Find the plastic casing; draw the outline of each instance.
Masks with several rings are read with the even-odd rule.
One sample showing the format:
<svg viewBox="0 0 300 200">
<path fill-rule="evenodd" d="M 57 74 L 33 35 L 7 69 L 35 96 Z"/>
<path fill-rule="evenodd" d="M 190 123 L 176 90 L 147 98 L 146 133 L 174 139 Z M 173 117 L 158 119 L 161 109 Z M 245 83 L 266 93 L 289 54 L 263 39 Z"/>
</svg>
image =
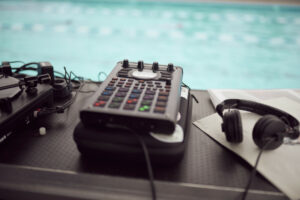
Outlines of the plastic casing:
<svg viewBox="0 0 300 200">
<path fill-rule="evenodd" d="M 181 67 L 175 66 L 172 75 L 171 86 L 168 99 L 166 110 L 164 114 L 158 113 L 153 112 L 155 102 L 152 104 L 150 112 L 141 112 L 137 110 L 138 106 L 141 101 L 145 91 L 141 94 L 135 110 L 131 111 L 124 110 L 121 108 L 125 105 L 126 101 L 122 103 L 119 109 L 108 108 L 107 106 L 103 108 L 101 107 L 93 107 L 93 104 L 101 94 L 107 86 L 113 77 L 117 77 L 118 72 L 122 69 L 122 62 L 118 62 L 115 67 L 104 82 L 102 83 L 100 87 L 90 99 L 87 104 L 80 112 L 80 116 L 81 120 L 85 126 L 94 126 L 101 125 L 109 123 L 123 125 L 137 129 L 145 129 L 151 131 L 158 132 L 162 132 L 168 134 L 173 133 L 176 123 L 176 119 L 179 108 L 181 87 L 183 71 Z M 158 75 L 161 71 L 167 71 L 167 65 L 159 65 Z M 137 70 L 137 63 L 130 62 L 129 65 L 132 70 Z M 152 69 L 152 64 L 144 64 L 145 69 Z M 158 77 L 150 81 L 159 81 L 160 75 Z M 154 101 L 159 93 L 157 92 Z M 129 92 L 125 98 L 125 100 L 130 93 Z M 129 77 L 137 80 L 137 78 Z M 109 105 L 111 98 L 108 103 Z"/>
</svg>

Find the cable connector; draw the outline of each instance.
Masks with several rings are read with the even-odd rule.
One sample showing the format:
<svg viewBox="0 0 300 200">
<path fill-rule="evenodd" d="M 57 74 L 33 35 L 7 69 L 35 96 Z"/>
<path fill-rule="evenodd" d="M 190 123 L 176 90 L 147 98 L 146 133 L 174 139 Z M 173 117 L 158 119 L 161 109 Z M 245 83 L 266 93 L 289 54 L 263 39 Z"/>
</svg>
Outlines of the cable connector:
<svg viewBox="0 0 300 200">
<path fill-rule="evenodd" d="M 64 108 L 61 106 L 56 106 L 56 112 L 59 113 L 64 113 Z"/>
<path fill-rule="evenodd" d="M 12 70 L 11 66 L 9 62 L 2 62 L 1 67 L 2 74 L 5 76 L 12 76 Z"/>
</svg>

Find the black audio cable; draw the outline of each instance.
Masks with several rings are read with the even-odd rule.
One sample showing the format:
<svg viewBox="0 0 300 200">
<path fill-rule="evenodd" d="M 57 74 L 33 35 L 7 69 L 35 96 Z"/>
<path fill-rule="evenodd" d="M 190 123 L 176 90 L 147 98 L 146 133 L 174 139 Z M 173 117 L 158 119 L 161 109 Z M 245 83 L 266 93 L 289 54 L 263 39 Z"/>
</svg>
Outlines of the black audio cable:
<svg viewBox="0 0 300 200">
<path fill-rule="evenodd" d="M 269 144 L 275 140 L 276 140 L 276 138 L 272 138 L 268 140 L 260 150 L 255 163 L 254 167 L 251 172 L 251 174 L 248 181 L 247 186 L 246 184 L 245 190 L 242 197 L 242 200 L 246 200 L 247 195 L 251 185 L 253 179 L 254 179 L 257 169 L 258 164 L 261 156 L 263 152 L 267 147 Z"/>
<path fill-rule="evenodd" d="M 153 171 L 150 158 L 147 147 L 142 138 L 138 134 L 134 132 L 134 134 L 138 139 L 142 147 L 142 148 L 146 162 L 148 174 L 151 188 L 152 200 L 156 200 L 156 191 L 154 181 Z"/>
<path fill-rule="evenodd" d="M 28 62 L 30 63 L 26 63 L 21 66 L 17 68 L 13 68 L 11 69 L 15 69 L 15 73 L 20 73 L 18 72 L 30 69 L 37 69 L 35 68 L 31 68 L 33 67 L 29 68 L 27 66 L 33 65 L 37 65 L 40 63 L 36 62 Z"/>
<path fill-rule="evenodd" d="M 10 62 L 5 62 L 10 64 L 17 63 L 22 63 L 24 66 L 25 62 L 21 61 L 8 61 Z M 3 62 L 0 66 L 1 69 L 3 66 Z M 14 69 L 16 68 L 11 68 Z M 19 68 L 19 67 L 18 66 L 18 68 Z"/>
<path fill-rule="evenodd" d="M 115 125 L 113 126 L 118 127 L 125 130 L 129 131 L 131 133 L 136 137 L 142 148 L 143 153 L 145 158 L 147 169 L 150 185 L 151 188 L 152 200 L 156 200 L 156 190 L 154 182 L 153 169 L 151 163 L 151 161 L 147 147 L 147 146 L 142 138 L 136 131 L 127 127 L 119 125 Z"/>
<path fill-rule="evenodd" d="M 97 85 L 101 84 L 104 81 L 99 80 L 98 81 L 94 81 L 90 79 L 85 78 L 77 75 L 72 71 L 69 73 L 65 71 L 65 74 L 54 70 L 54 73 L 58 75 L 59 76 L 55 76 L 57 79 L 57 77 L 66 79 L 66 75 L 68 78 L 68 82 L 78 83 L 76 84 L 79 85 L 78 82 L 81 81 L 85 81 L 85 83 L 93 83 Z M 38 62 L 34 62 L 26 63 L 22 61 L 10 61 L 7 63 L 20 63 L 24 64 L 19 67 L 12 67 L 12 69 L 16 71 L 14 71 L 15 74 L 19 74 L 22 71 L 36 71 L 38 70 L 37 67 L 28 67 L 31 65 L 36 65 L 40 64 Z M 102 74 L 106 76 L 108 75 L 104 72 L 99 72 L 98 75 L 98 80 L 101 74 Z M 71 78 L 70 75 L 73 75 L 74 78 Z M 75 80 L 76 79 L 78 80 Z"/>
<path fill-rule="evenodd" d="M 83 87 L 85 83 L 91 83 L 96 84 L 98 87 L 102 82 L 98 81 L 94 81 L 90 79 L 87 79 L 87 81 L 82 77 L 78 76 L 73 72 L 72 71 L 68 72 L 64 66 L 64 74 L 55 70 L 54 73 L 60 76 L 55 76 L 55 78 L 60 78 L 64 79 L 71 91 L 69 92 L 75 91 L 75 95 L 70 99 L 61 105 L 58 105 L 54 107 L 45 107 L 37 109 L 33 114 L 34 117 L 39 117 L 51 114 L 58 113 L 64 113 L 64 111 L 70 107 L 75 101 L 78 95 L 78 93 L 91 93 L 96 91 L 94 90 L 89 90 L 83 91 L 81 90 Z M 33 71 L 37 72 L 39 68 L 35 67 L 31 67 L 31 65 L 37 65 L 41 64 L 39 62 L 35 62 L 25 63 L 22 61 L 11 61 L 7 63 L 21 63 L 23 64 L 19 67 L 13 67 L 12 70 L 14 70 L 13 76 L 16 77 L 18 76 L 20 79 L 20 75 L 24 76 L 25 79 L 26 75 L 25 74 L 21 74 L 20 72 L 25 71 Z M 17 84 L 16 84 L 8 86 L 0 87 L 0 90 L 9 89 L 7 88 L 15 87 L 19 87 L 23 90 L 22 84 L 24 84 L 24 81 L 21 81 Z M 0 78 L 5 77 L 2 75 L 0 75 Z"/>
<path fill-rule="evenodd" d="M 25 62 L 21 61 L 9 61 L 10 64 L 15 63 L 20 63 L 25 64 Z"/>
<path fill-rule="evenodd" d="M 92 83 L 97 85 L 102 83 L 100 82 L 93 81 L 91 80 L 85 81 L 83 77 L 78 76 L 73 72 L 68 72 L 64 66 L 65 75 L 61 73 L 59 74 L 64 76 L 60 78 L 64 78 L 67 83 L 68 84 L 72 84 L 73 91 L 75 91 L 75 95 L 69 100 L 62 105 L 57 106 L 52 108 L 47 108 L 47 107 L 40 109 L 38 109 L 34 115 L 37 117 L 43 116 L 55 113 L 64 113 L 64 111 L 70 107 L 75 101 L 76 100 L 79 93 L 90 93 L 95 92 L 94 90 L 90 90 L 84 91 L 81 90 L 86 83 Z M 72 78 L 72 76 L 73 74 L 74 78 Z"/>
<path fill-rule="evenodd" d="M 35 114 L 36 117 L 38 117 L 51 114 L 54 113 L 63 113 L 65 109 L 69 108 L 75 101 L 77 97 L 79 92 L 83 86 L 85 82 L 81 81 L 72 80 L 71 76 L 72 74 L 72 72 L 68 73 L 65 67 L 64 66 L 65 73 L 64 78 L 67 83 L 67 84 L 71 84 L 72 81 L 77 83 L 79 85 L 75 87 L 75 95 L 69 100 L 62 105 L 57 106 L 53 108 L 48 108 L 46 107 L 38 110 Z"/>
</svg>

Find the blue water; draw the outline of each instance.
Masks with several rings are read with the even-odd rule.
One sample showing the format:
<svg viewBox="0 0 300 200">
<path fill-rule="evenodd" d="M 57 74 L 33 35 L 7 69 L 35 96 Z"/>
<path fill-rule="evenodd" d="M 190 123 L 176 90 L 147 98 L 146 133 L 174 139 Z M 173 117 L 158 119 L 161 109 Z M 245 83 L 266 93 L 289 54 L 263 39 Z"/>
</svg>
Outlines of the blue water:
<svg viewBox="0 0 300 200">
<path fill-rule="evenodd" d="M 101 71 L 109 73 L 117 61 L 127 58 L 132 61 L 143 60 L 150 63 L 157 61 L 162 64 L 172 63 L 182 66 L 184 70 L 184 82 L 196 89 L 221 88 L 300 88 L 300 7 L 290 6 L 207 3 L 190 3 L 119 1 L 0 1 L 0 61 L 10 60 L 37 61 L 50 61 L 58 71 L 63 71 L 63 65 L 79 75 L 97 80 L 97 74 Z"/>
</svg>

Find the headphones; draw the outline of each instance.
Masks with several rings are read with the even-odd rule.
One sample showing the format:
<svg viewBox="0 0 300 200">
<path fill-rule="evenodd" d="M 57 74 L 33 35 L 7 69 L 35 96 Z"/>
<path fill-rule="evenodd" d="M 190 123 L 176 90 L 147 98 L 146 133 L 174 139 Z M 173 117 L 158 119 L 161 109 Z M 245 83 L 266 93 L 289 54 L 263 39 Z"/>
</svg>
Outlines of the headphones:
<svg viewBox="0 0 300 200">
<path fill-rule="evenodd" d="M 252 133 L 252 137 L 255 143 L 259 148 L 263 149 L 271 150 L 275 149 L 280 146 L 283 142 L 283 138 L 286 137 L 293 139 L 299 138 L 299 121 L 295 118 L 289 114 L 283 111 L 273 107 L 252 101 L 236 99 L 229 99 L 224 101 L 217 105 L 216 110 L 223 120 L 222 127 L 222 131 L 225 133 L 227 141 L 234 143 L 241 143 L 243 139 L 242 122 L 240 113 L 237 109 L 252 112 L 263 116 L 256 123 L 253 129 Z M 230 110 L 223 114 L 224 109 L 228 109 Z M 270 143 L 267 145 L 265 144 Z"/>
</svg>

